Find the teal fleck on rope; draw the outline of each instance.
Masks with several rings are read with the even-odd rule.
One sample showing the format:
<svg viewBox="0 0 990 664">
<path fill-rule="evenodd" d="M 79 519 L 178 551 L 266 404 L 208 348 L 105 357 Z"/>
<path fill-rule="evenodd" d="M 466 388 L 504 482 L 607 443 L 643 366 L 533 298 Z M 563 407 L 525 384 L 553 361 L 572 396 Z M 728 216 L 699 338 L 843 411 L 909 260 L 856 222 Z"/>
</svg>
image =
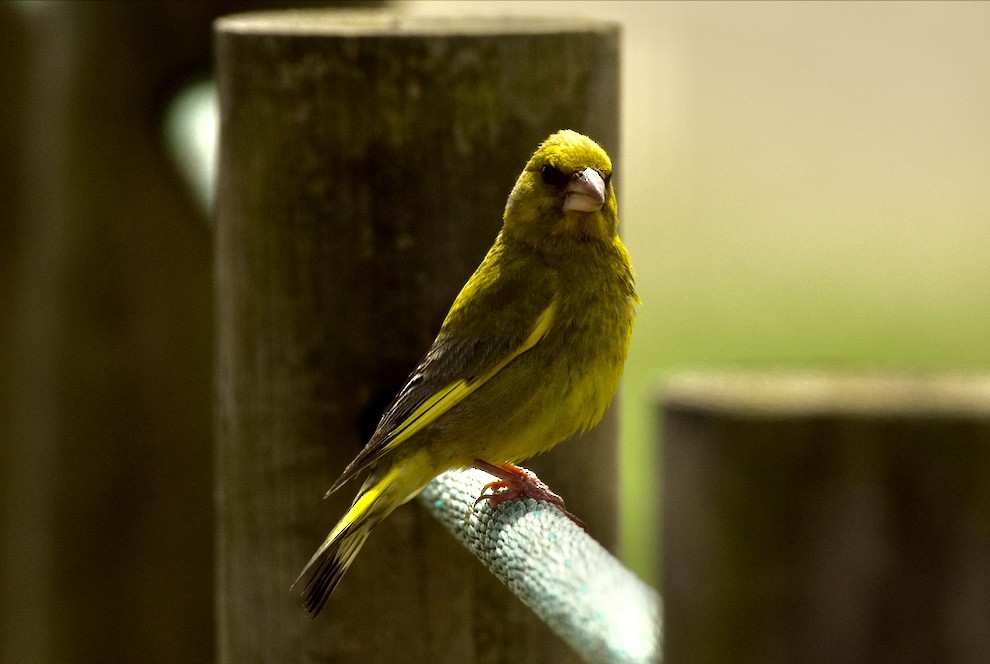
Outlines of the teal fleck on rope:
<svg viewBox="0 0 990 664">
<path fill-rule="evenodd" d="M 554 506 L 527 498 L 511 500 L 493 508 L 486 502 L 473 506 L 484 486 L 494 478 L 480 470 L 471 469 L 441 474 L 422 491 L 419 499 L 483 564 L 588 662 L 594 664 L 657 664 L 660 660 L 661 629 L 660 599 L 656 591 L 644 584 L 597 542 Z"/>
</svg>

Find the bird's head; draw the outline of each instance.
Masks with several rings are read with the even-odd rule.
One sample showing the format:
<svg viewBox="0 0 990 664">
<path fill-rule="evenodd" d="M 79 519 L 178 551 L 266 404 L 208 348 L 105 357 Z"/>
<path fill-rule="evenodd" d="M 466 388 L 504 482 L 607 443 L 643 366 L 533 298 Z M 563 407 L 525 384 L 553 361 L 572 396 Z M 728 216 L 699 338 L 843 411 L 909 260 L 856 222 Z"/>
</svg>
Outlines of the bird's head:
<svg viewBox="0 0 990 664">
<path fill-rule="evenodd" d="M 548 137 L 537 149 L 518 178 L 508 199 L 504 216 L 505 232 L 540 245 L 553 238 L 592 241 L 610 241 L 617 233 L 617 208 L 615 195 L 611 185 L 612 165 L 607 153 L 590 138 L 570 130 L 562 130 Z"/>
</svg>

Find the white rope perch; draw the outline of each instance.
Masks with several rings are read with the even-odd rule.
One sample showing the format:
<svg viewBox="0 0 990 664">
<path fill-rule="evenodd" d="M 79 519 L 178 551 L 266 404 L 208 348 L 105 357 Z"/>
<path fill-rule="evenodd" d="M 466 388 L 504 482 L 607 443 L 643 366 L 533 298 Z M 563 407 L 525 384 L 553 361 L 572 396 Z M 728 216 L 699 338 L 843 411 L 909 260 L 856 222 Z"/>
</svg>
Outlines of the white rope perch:
<svg viewBox="0 0 990 664">
<path fill-rule="evenodd" d="M 422 491 L 418 499 L 498 578 L 590 664 L 659 664 L 661 638 L 660 599 L 657 593 L 625 568 L 605 549 L 554 506 L 527 498 L 513 499 L 493 508 L 485 501 L 473 506 L 485 485 L 494 479 L 482 470 L 449 471 L 439 476 Z"/>
</svg>

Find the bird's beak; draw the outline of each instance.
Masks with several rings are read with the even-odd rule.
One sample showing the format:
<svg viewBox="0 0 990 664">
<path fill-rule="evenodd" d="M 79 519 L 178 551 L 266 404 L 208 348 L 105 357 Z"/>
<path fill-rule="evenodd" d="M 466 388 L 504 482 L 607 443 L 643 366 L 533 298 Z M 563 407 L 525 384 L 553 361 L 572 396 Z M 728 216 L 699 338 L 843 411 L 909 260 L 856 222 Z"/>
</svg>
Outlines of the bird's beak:
<svg viewBox="0 0 990 664">
<path fill-rule="evenodd" d="M 573 210 L 587 212 L 599 211 L 605 202 L 605 184 L 603 178 L 595 169 L 589 167 L 575 173 L 570 179 L 566 188 L 566 195 L 563 206 L 564 212 Z"/>
</svg>

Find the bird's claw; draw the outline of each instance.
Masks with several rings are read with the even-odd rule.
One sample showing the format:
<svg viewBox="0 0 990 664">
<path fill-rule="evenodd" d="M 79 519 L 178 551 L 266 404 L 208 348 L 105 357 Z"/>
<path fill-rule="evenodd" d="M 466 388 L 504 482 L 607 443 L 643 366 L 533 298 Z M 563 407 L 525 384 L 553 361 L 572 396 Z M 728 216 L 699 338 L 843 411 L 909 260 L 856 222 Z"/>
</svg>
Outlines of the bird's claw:
<svg viewBox="0 0 990 664">
<path fill-rule="evenodd" d="M 481 494 L 474 503 L 475 508 L 480 502 L 487 500 L 493 508 L 505 502 L 523 497 L 527 497 L 537 501 L 546 502 L 555 506 L 573 522 L 585 530 L 585 525 L 581 520 L 567 510 L 563 498 L 552 490 L 530 470 L 516 466 L 504 465 L 493 466 L 489 469 L 490 464 L 482 462 L 481 468 L 499 478 L 483 486 Z"/>
</svg>

